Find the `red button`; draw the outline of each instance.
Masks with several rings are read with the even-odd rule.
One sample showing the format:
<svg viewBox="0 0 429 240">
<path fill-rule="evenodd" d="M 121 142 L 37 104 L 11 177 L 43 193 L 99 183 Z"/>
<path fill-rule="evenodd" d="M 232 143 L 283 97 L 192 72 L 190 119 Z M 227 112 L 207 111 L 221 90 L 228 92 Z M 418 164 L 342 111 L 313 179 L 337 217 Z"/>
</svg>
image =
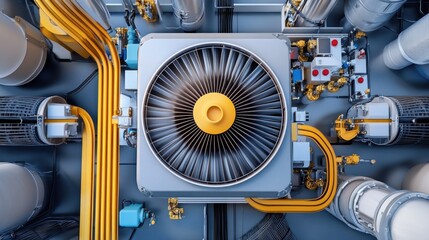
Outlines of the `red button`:
<svg viewBox="0 0 429 240">
<path fill-rule="evenodd" d="M 312 75 L 315 77 L 319 75 L 319 71 L 316 69 L 315 68 L 312 72 Z"/>
<path fill-rule="evenodd" d="M 324 69 L 322 72 L 323 75 L 325 76 L 329 75 L 330 71 L 328 69 Z"/>
<path fill-rule="evenodd" d="M 338 40 L 337 39 L 333 39 L 331 42 L 332 46 L 334 46 L 334 47 L 338 45 Z"/>
<path fill-rule="evenodd" d="M 357 79 L 358 83 L 362 84 L 364 82 L 364 78 L 362 77 L 360 77 Z"/>
</svg>

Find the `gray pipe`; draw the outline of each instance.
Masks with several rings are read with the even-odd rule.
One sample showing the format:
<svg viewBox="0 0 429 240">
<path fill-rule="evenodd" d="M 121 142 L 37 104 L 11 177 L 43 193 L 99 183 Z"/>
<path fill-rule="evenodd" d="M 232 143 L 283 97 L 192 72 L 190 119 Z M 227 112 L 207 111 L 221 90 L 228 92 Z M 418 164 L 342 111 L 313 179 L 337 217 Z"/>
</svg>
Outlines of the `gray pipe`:
<svg viewBox="0 0 429 240">
<path fill-rule="evenodd" d="M 345 15 L 340 24 L 343 26 L 345 33 L 355 28 L 365 32 L 373 31 L 383 26 L 396 12 L 407 0 L 345 0 L 345 7 L 344 11 Z"/>
<path fill-rule="evenodd" d="M 422 18 L 412 25 L 405 30 L 400 33 L 397 39 L 388 44 L 384 49 L 383 56 L 384 61 L 387 67 L 391 68 L 396 70 L 404 68 L 412 64 L 416 64 L 420 65 L 429 64 L 429 14 L 428 14 Z"/>
<path fill-rule="evenodd" d="M 194 31 L 201 27 L 204 17 L 204 11 L 205 9 L 204 4 L 204 0 L 172 0 L 172 8 L 173 6 L 175 16 L 179 19 L 180 23 L 180 27 L 185 31 L 189 32 Z"/>
<path fill-rule="evenodd" d="M 329 14 L 335 6 L 337 2 L 337 0 L 307 0 L 301 12 L 298 16 L 295 26 L 300 27 L 308 27 L 317 26 L 319 23 L 327 18 Z"/>
</svg>

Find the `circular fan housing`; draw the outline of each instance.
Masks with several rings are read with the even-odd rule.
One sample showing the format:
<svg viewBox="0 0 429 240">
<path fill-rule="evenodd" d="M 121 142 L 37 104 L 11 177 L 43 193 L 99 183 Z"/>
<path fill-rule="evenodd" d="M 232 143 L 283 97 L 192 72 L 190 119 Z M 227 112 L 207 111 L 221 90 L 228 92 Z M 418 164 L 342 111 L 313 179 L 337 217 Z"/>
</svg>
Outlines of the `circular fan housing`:
<svg viewBox="0 0 429 240">
<path fill-rule="evenodd" d="M 166 168 L 182 178 L 194 184 L 208 186 L 223 186 L 238 183 L 250 178 L 265 167 L 275 154 L 283 138 L 286 120 L 285 101 L 276 78 L 260 59 L 243 49 L 227 44 L 202 44 L 187 49 L 169 59 L 154 76 L 145 93 L 143 100 L 143 128 L 152 151 Z"/>
</svg>

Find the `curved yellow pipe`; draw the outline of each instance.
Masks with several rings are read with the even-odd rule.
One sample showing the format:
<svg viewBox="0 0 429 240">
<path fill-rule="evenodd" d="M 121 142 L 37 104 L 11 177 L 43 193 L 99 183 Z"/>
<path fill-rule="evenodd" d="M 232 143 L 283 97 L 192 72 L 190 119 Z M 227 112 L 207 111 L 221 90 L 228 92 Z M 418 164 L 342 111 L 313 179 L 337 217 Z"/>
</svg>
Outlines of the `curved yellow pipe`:
<svg viewBox="0 0 429 240">
<path fill-rule="evenodd" d="M 97 158 L 96 202 L 95 215 L 95 225 L 94 227 L 96 239 L 117 239 L 118 178 L 118 130 L 116 125 L 112 122 L 112 118 L 119 107 L 119 87 L 120 65 L 119 59 L 116 49 L 107 33 L 102 27 L 71 1 L 35 0 L 41 9 L 68 34 L 76 40 L 82 47 L 88 51 L 96 62 L 99 70 L 98 105 L 98 115 Z M 92 225 L 81 225 L 80 239 L 92 239 Z M 112 62 L 107 56 L 104 49 L 106 44 L 108 46 L 112 55 Z M 88 215 L 92 217 L 92 212 L 88 211 L 85 216 L 81 215 L 81 219 Z"/>
<path fill-rule="evenodd" d="M 269 213 L 292 212 L 316 212 L 327 208 L 334 198 L 336 193 L 337 183 L 337 166 L 335 153 L 331 145 L 324 135 L 320 131 L 313 127 L 305 125 L 298 125 L 298 135 L 309 137 L 316 142 L 316 144 L 320 147 L 324 154 L 326 159 L 326 169 L 327 178 L 322 195 L 320 197 L 313 199 L 267 199 L 247 198 L 246 200 L 251 206 L 260 211 Z"/>
<path fill-rule="evenodd" d="M 93 122 L 90 115 L 83 109 L 78 107 L 73 106 L 71 110 L 74 115 L 78 115 L 82 120 L 84 126 L 82 136 L 82 156 L 81 179 L 81 189 L 80 212 L 81 216 L 80 221 L 80 226 L 83 226 L 80 229 L 80 236 L 85 236 L 91 235 L 91 228 L 93 220 L 92 215 L 93 210 L 94 194 L 94 177 L 93 173 L 94 169 L 94 163 L 95 130 Z M 89 234 L 87 233 L 89 230 Z"/>
</svg>

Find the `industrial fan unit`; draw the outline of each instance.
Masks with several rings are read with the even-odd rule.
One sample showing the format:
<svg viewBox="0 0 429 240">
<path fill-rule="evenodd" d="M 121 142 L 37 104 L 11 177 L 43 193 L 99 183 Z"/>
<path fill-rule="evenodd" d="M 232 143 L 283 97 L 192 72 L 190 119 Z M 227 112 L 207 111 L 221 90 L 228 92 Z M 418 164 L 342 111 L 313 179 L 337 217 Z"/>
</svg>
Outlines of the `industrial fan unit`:
<svg viewBox="0 0 429 240">
<path fill-rule="evenodd" d="M 138 133 L 137 156 L 137 181 L 139 189 L 148 196 L 164 197 L 201 197 L 208 199 L 243 197 L 283 197 L 289 192 L 291 184 L 291 151 L 289 93 L 289 40 L 270 34 L 151 34 L 142 39 L 139 50 L 138 81 Z"/>
</svg>

